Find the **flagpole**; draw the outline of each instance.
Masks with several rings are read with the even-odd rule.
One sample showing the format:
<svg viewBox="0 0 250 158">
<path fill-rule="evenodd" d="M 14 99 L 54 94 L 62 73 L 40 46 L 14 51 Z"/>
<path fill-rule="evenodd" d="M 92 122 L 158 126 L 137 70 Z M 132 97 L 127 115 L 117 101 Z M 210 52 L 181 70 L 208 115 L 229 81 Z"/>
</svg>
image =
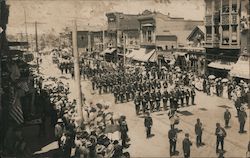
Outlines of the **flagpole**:
<svg viewBox="0 0 250 158">
<path fill-rule="evenodd" d="M 82 96 L 81 89 L 80 76 L 79 59 L 79 54 L 77 48 L 77 27 L 76 20 L 74 20 L 74 24 L 72 34 L 73 50 L 74 57 L 73 55 L 74 61 L 74 68 L 75 84 L 76 88 L 75 86 L 77 93 L 76 97 L 77 107 L 77 117 L 78 117 L 80 122 L 82 122 L 83 118 L 82 109 Z"/>
</svg>

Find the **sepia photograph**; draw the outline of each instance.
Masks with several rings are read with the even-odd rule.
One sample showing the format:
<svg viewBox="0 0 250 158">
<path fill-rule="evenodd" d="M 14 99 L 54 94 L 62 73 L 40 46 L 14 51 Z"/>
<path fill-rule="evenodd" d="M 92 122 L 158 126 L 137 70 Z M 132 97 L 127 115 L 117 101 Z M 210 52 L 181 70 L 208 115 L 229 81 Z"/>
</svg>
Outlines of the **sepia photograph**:
<svg viewBox="0 0 250 158">
<path fill-rule="evenodd" d="M 0 0 L 0 158 L 250 158 L 250 12 L 250 0 Z"/>
</svg>

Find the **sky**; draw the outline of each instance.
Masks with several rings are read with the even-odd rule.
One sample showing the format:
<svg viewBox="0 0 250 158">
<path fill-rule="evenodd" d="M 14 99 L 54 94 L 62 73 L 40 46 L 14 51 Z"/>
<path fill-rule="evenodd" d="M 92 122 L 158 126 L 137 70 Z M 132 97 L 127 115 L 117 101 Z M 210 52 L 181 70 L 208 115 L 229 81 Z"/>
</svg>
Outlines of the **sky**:
<svg viewBox="0 0 250 158">
<path fill-rule="evenodd" d="M 153 11 L 158 11 L 164 14 L 170 13 L 170 16 L 175 17 L 183 17 L 186 19 L 199 20 L 203 20 L 204 15 L 205 11 L 205 5 L 203 0 L 6 0 L 10 6 L 9 21 L 7 31 L 8 34 L 25 33 L 25 15 L 26 13 L 27 29 L 28 34 L 33 34 L 35 31 L 34 26 L 34 22 L 37 21 L 39 22 L 38 27 L 38 33 L 45 33 L 51 31 L 52 27 L 56 33 L 61 32 L 63 28 L 72 26 L 72 21 L 75 17 L 77 20 L 78 27 L 94 26 L 97 27 L 105 27 L 107 24 L 107 19 L 105 15 L 108 12 L 122 12 L 128 14 L 137 14 L 142 12 L 147 9 Z"/>
</svg>

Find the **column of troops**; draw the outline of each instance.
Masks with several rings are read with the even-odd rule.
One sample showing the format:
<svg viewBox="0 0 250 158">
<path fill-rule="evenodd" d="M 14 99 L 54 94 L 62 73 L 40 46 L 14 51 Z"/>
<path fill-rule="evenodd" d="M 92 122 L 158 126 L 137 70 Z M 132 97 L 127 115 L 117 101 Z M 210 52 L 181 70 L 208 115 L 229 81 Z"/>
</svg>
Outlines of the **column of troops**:
<svg viewBox="0 0 250 158">
<path fill-rule="evenodd" d="M 152 112 L 156 111 L 165 110 L 169 107 L 176 110 L 180 106 L 189 105 L 191 99 L 191 104 L 194 105 L 195 92 L 195 88 L 187 88 L 182 85 L 183 80 L 175 81 L 175 87 L 171 90 L 168 89 L 169 83 L 172 84 L 174 83 L 169 82 L 170 76 L 166 80 L 162 81 L 156 78 L 150 79 L 148 76 L 144 76 L 140 73 L 113 73 L 107 72 L 109 73 L 100 74 L 93 76 L 91 80 L 92 84 L 92 90 L 98 90 L 99 94 L 106 93 L 113 93 L 115 99 L 115 103 L 123 103 L 125 102 L 134 101 L 136 112 L 138 116 L 141 110 L 144 113 L 149 110 Z M 163 107 L 160 106 L 163 105 Z"/>
</svg>

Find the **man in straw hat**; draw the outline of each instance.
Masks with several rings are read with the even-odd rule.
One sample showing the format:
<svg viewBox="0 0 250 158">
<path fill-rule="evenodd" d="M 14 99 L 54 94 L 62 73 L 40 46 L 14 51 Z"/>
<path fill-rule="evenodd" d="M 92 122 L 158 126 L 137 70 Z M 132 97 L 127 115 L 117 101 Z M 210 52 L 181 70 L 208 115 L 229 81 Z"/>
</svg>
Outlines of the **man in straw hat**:
<svg viewBox="0 0 250 158">
<path fill-rule="evenodd" d="M 247 117 L 247 115 L 245 111 L 245 107 L 243 105 L 240 107 L 239 116 L 238 114 L 238 119 L 240 124 L 240 128 L 239 133 L 244 133 L 247 131 L 244 131 L 244 128 Z"/>
</svg>

